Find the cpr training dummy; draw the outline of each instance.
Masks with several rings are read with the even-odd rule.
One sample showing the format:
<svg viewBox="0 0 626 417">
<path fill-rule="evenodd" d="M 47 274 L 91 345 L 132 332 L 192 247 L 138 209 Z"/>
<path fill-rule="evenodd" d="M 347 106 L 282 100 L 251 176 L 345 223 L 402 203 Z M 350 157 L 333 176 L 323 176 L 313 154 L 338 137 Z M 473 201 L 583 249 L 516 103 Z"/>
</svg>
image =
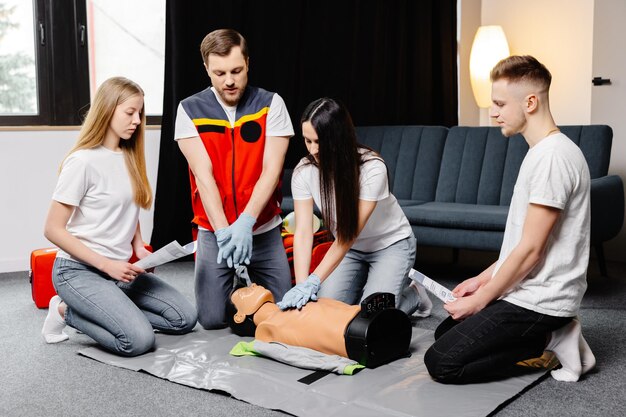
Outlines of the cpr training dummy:
<svg viewBox="0 0 626 417">
<path fill-rule="evenodd" d="M 261 355 L 302 368 L 332 371 L 341 374 L 350 374 L 362 367 L 373 368 L 408 355 L 412 329 L 410 320 L 404 312 L 395 308 L 395 297 L 389 293 L 376 293 L 364 300 L 360 306 L 351 305 L 328 298 L 320 298 L 316 301 L 308 303 L 300 309 L 281 310 L 275 304 L 271 292 L 259 285 L 251 284 L 251 286 L 238 288 L 232 294 L 226 308 L 227 320 L 233 332 L 241 336 L 254 336 L 255 340 L 249 343 L 241 342 L 230 353 L 234 355 Z"/>
</svg>

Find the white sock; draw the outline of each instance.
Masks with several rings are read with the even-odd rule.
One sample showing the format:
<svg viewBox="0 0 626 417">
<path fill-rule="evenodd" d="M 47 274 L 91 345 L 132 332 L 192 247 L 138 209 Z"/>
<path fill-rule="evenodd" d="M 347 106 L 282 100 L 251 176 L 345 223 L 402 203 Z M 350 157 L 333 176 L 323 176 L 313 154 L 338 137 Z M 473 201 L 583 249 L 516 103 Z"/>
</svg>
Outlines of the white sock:
<svg viewBox="0 0 626 417">
<path fill-rule="evenodd" d="M 418 317 L 426 317 L 430 316 L 433 305 L 430 299 L 424 286 L 414 281 L 412 281 L 409 286 L 414 288 L 418 295 L 420 300 L 420 303 L 417 310 L 411 316 Z"/>
<path fill-rule="evenodd" d="M 594 368 L 596 364 L 596 360 L 595 356 L 584 338 L 581 331 L 579 342 L 579 347 L 581 359 L 582 370 L 582 374 L 586 373 Z"/>
<path fill-rule="evenodd" d="M 546 348 L 546 350 L 554 352 L 563 368 L 551 371 L 552 377 L 558 381 L 577 382 L 583 371 L 583 362 L 581 358 L 581 343 L 582 333 L 580 323 L 577 319 L 573 319 L 570 323 L 552 332 L 551 339 Z M 585 342 L 588 352 L 584 352 L 590 362 L 589 352 L 593 358 L 593 355 Z"/>
<path fill-rule="evenodd" d="M 50 301 L 49 306 L 49 310 L 42 329 L 42 335 L 47 343 L 58 343 L 66 340 L 70 337 L 62 331 L 66 325 L 66 324 L 63 318 L 58 311 L 58 307 L 62 299 L 56 294 Z"/>
</svg>

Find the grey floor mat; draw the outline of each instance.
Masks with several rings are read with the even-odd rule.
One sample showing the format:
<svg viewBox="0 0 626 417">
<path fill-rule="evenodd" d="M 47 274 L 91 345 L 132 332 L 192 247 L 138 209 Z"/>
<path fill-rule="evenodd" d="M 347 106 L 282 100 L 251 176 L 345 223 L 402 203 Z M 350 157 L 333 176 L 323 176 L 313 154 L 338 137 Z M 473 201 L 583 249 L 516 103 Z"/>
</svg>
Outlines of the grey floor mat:
<svg viewBox="0 0 626 417">
<path fill-rule="evenodd" d="M 465 417 L 485 416 L 542 376 L 546 371 L 539 371 L 502 381 L 460 386 L 442 385 L 431 380 L 423 361 L 424 353 L 433 341 L 433 332 L 414 327 L 410 357 L 373 369 L 366 369 L 353 376 L 328 375 L 308 385 L 297 381 L 311 374 L 310 370 L 299 369 L 261 357 L 233 357 L 228 352 L 237 342 L 251 339 L 241 338 L 226 330 L 205 331 L 198 326 L 194 332 L 184 336 L 157 335 L 156 350 L 135 358 L 122 358 L 95 347 L 79 350 L 81 354 L 104 363 L 136 371 L 142 371 L 173 382 L 201 389 L 224 391 L 241 400 L 266 408 L 280 410 L 299 416 L 351 417 L 386 416 L 419 416 L 430 417 L 460 415 Z"/>
</svg>

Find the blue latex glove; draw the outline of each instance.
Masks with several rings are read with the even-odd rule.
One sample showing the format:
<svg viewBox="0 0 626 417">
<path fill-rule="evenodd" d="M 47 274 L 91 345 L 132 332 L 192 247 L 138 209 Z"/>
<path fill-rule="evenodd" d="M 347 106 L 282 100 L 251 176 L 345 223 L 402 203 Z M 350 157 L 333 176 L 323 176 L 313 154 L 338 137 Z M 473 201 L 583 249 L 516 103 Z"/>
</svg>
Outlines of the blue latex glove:
<svg viewBox="0 0 626 417">
<path fill-rule="evenodd" d="M 249 264 L 252 253 L 253 239 L 252 230 L 253 232 L 253 227 L 256 222 L 255 218 L 243 212 L 234 223 L 228 227 L 231 233 L 230 242 L 227 246 L 232 247 L 232 253 L 232 259 L 228 265 L 229 267 L 241 265 L 242 263 Z"/>
<path fill-rule="evenodd" d="M 276 304 L 282 310 L 293 308 L 301 309 L 309 300 L 315 301 L 318 299 L 317 294 L 321 285 L 319 276 L 312 274 L 304 281 L 298 284 L 291 289 L 286 293 L 281 301 Z"/>
<path fill-rule="evenodd" d="M 226 260 L 228 264 L 232 266 L 232 253 L 234 248 L 229 245 L 232 233 L 230 227 L 226 227 L 217 230 L 214 232 L 216 239 L 218 247 L 217 263 L 220 264 L 225 260 Z"/>
</svg>

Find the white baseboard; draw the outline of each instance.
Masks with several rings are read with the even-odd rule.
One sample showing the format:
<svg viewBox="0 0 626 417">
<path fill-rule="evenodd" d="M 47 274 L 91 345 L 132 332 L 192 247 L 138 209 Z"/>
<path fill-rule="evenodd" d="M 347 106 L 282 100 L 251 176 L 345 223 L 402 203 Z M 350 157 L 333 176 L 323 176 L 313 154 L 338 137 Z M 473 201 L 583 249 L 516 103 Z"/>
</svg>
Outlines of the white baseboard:
<svg viewBox="0 0 626 417">
<path fill-rule="evenodd" d="M 0 273 L 11 272 L 28 271 L 30 268 L 30 262 L 28 257 L 23 258 L 15 259 L 0 259 Z"/>
</svg>

